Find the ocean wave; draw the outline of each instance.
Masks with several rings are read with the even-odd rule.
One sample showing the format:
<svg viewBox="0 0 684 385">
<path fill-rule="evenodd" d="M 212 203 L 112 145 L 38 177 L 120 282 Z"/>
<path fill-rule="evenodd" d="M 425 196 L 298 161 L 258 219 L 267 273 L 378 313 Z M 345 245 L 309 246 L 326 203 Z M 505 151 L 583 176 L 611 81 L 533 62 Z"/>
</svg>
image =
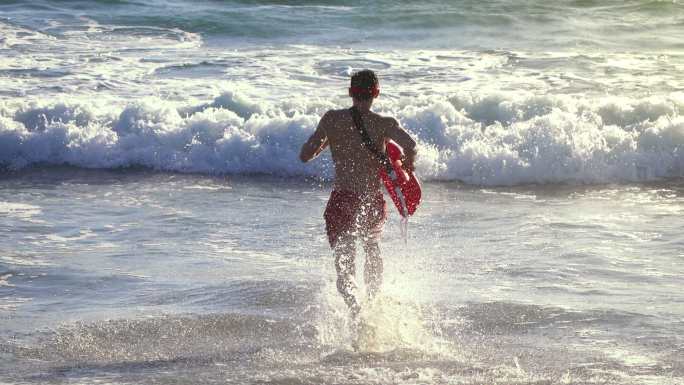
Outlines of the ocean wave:
<svg viewBox="0 0 684 385">
<path fill-rule="evenodd" d="M 384 100 L 378 112 L 394 115 L 419 142 L 418 174 L 425 180 L 459 181 L 477 185 L 500 185 L 578 183 L 582 184 L 636 182 L 684 176 L 684 92 L 644 98 L 605 97 L 589 100 L 567 95 L 538 95 L 522 92 L 493 92 L 480 94 L 465 92 L 453 95 Z M 69 165 L 87 168 L 149 167 L 157 170 L 222 174 L 263 173 L 286 177 L 309 176 L 330 179 L 334 174 L 328 153 L 313 162 L 303 165 L 298 159 L 299 148 L 313 131 L 326 108 L 335 107 L 318 101 L 293 100 L 277 104 L 253 100 L 230 90 L 202 105 L 181 105 L 156 98 L 141 99 L 119 106 L 103 106 L 94 102 L 76 102 L 65 100 L 0 104 L 0 165 L 6 169 L 18 169 L 38 165 Z"/>
<path fill-rule="evenodd" d="M 419 3 L 391 0 L 369 2 L 357 1 L 306 0 L 292 1 L 268 0 L 235 0 L 194 2 L 182 0 L 172 2 L 156 0 L 147 2 L 106 0 L 90 1 L 65 1 L 34 0 L 0 2 L 3 13 L 25 25 L 32 25 L 51 35 L 59 36 L 65 31 L 61 26 L 44 29 L 46 20 L 62 20 L 79 25 L 85 18 L 116 26 L 114 30 L 102 32 L 115 44 L 120 35 L 145 36 L 137 41 L 144 41 L 156 33 L 152 29 L 169 27 L 210 38 L 262 44 L 266 42 L 359 44 L 361 40 L 386 45 L 442 48 L 446 47 L 494 49 L 500 47 L 536 50 L 540 48 L 574 50 L 581 47 L 604 48 L 634 51 L 651 50 L 670 52 L 681 49 L 680 39 L 676 39 L 681 28 L 682 3 L 674 1 L 644 1 L 640 0 L 593 2 L 550 2 L 535 0 L 522 3 L 508 0 L 454 2 L 441 0 L 424 1 Z M 170 37 L 184 39 L 183 34 L 172 33 Z"/>
</svg>

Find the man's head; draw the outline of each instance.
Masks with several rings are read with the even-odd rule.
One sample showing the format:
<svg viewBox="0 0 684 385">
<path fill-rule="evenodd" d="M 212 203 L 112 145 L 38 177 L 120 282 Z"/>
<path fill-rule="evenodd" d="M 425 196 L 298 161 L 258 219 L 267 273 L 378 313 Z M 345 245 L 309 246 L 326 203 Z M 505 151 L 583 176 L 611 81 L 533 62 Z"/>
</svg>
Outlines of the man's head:
<svg viewBox="0 0 684 385">
<path fill-rule="evenodd" d="M 379 95 L 379 82 L 375 73 L 370 70 L 363 70 L 354 73 L 351 78 L 351 85 L 349 89 L 349 94 L 355 101 L 366 102 L 371 101 Z"/>
</svg>

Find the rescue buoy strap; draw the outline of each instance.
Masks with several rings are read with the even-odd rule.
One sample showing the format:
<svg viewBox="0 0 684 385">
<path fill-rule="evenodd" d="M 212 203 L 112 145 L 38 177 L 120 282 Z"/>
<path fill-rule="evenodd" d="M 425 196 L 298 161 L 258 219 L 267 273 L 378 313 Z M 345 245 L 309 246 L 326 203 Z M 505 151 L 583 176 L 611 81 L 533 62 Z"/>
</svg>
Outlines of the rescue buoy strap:
<svg viewBox="0 0 684 385">
<path fill-rule="evenodd" d="M 389 174 L 393 172 L 392 166 L 386 154 L 378 150 L 377 146 L 373 142 L 368 133 L 363 123 L 359 110 L 354 106 L 349 109 L 355 126 L 360 133 L 363 145 L 376 157 L 385 168 Z"/>
</svg>

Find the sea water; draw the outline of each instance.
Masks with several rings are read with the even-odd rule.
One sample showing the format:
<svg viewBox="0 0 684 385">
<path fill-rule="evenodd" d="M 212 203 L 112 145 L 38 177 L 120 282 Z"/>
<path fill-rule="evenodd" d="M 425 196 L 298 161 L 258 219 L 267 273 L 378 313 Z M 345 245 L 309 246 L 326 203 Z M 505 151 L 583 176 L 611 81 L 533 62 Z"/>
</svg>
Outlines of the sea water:
<svg viewBox="0 0 684 385">
<path fill-rule="evenodd" d="M 0 1 L 0 383 L 101 383 L 452 384 L 681 384 L 684 380 L 684 235 L 684 122 L 682 4 L 662 1 L 429 1 L 425 2 L 131 1 L 39 1 Z M 391 212 L 381 246 L 385 263 L 383 294 L 364 303 L 362 331 L 353 334 L 345 305 L 335 290 L 335 274 L 321 216 L 334 177 L 329 153 L 309 165 L 298 162 L 298 150 L 327 109 L 348 107 L 348 75 L 362 68 L 376 69 L 382 86 L 375 110 L 395 117 L 418 140 L 417 172 L 423 181 L 424 202 L 410 222 L 408 243 L 402 243 L 397 212 Z"/>
</svg>

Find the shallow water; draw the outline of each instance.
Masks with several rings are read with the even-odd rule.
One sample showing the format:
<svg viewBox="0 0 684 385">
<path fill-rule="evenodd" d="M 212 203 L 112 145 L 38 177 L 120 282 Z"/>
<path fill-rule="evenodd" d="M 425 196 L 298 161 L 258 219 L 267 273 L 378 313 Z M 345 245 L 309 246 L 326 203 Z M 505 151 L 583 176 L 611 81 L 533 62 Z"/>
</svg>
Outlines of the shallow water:
<svg viewBox="0 0 684 385">
<path fill-rule="evenodd" d="M 323 231 L 322 213 L 330 186 L 313 181 L 264 177 L 222 177 L 157 173 L 141 170 L 95 171 L 61 168 L 41 168 L 3 175 L 0 184 L 0 255 L 1 379 L 11 383 L 193 383 L 364 384 L 368 383 L 635 384 L 681 384 L 684 374 L 684 298 L 681 287 L 684 240 L 682 236 L 684 185 L 675 181 L 660 184 L 581 187 L 524 186 L 513 188 L 477 188 L 456 184 L 425 183 L 425 203 L 411 221 L 409 245 L 402 245 L 396 212 L 391 214 L 382 244 L 386 267 L 383 297 L 365 305 L 364 318 L 368 326 L 360 336 L 360 351 L 354 351 L 344 304 L 335 291 L 332 260 Z"/>
<path fill-rule="evenodd" d="M 0 0 L 0 382 L 35 384 L 171 384 L 175 383 L 296 384 L 682 384 L 684 375 L 683 217 L 684 211 L 684 124 L 682 3 L 672 1 L 430 1 L 413 4 L 394 1 L 113 1 Z M 350 73 L 367 67 L 379 73 L 382 91 L 373 108 L 398 120 L 418 142 L 417 172 L 425 183 L 425 201 L 411 222 L 409 244 L 402 244 L 396 214 L 390 217 L 382 244 L 386 267 L 383 296 L 364 305 L 362 329 L 352 334 L 346 310 L 334 287 L 335 276 L 321 218 L 333 175 L 329 154 L 308 165 L 297 161 L 298 150 L 327 109 L 349 107 L 346 89 Z"/>
</svg>

